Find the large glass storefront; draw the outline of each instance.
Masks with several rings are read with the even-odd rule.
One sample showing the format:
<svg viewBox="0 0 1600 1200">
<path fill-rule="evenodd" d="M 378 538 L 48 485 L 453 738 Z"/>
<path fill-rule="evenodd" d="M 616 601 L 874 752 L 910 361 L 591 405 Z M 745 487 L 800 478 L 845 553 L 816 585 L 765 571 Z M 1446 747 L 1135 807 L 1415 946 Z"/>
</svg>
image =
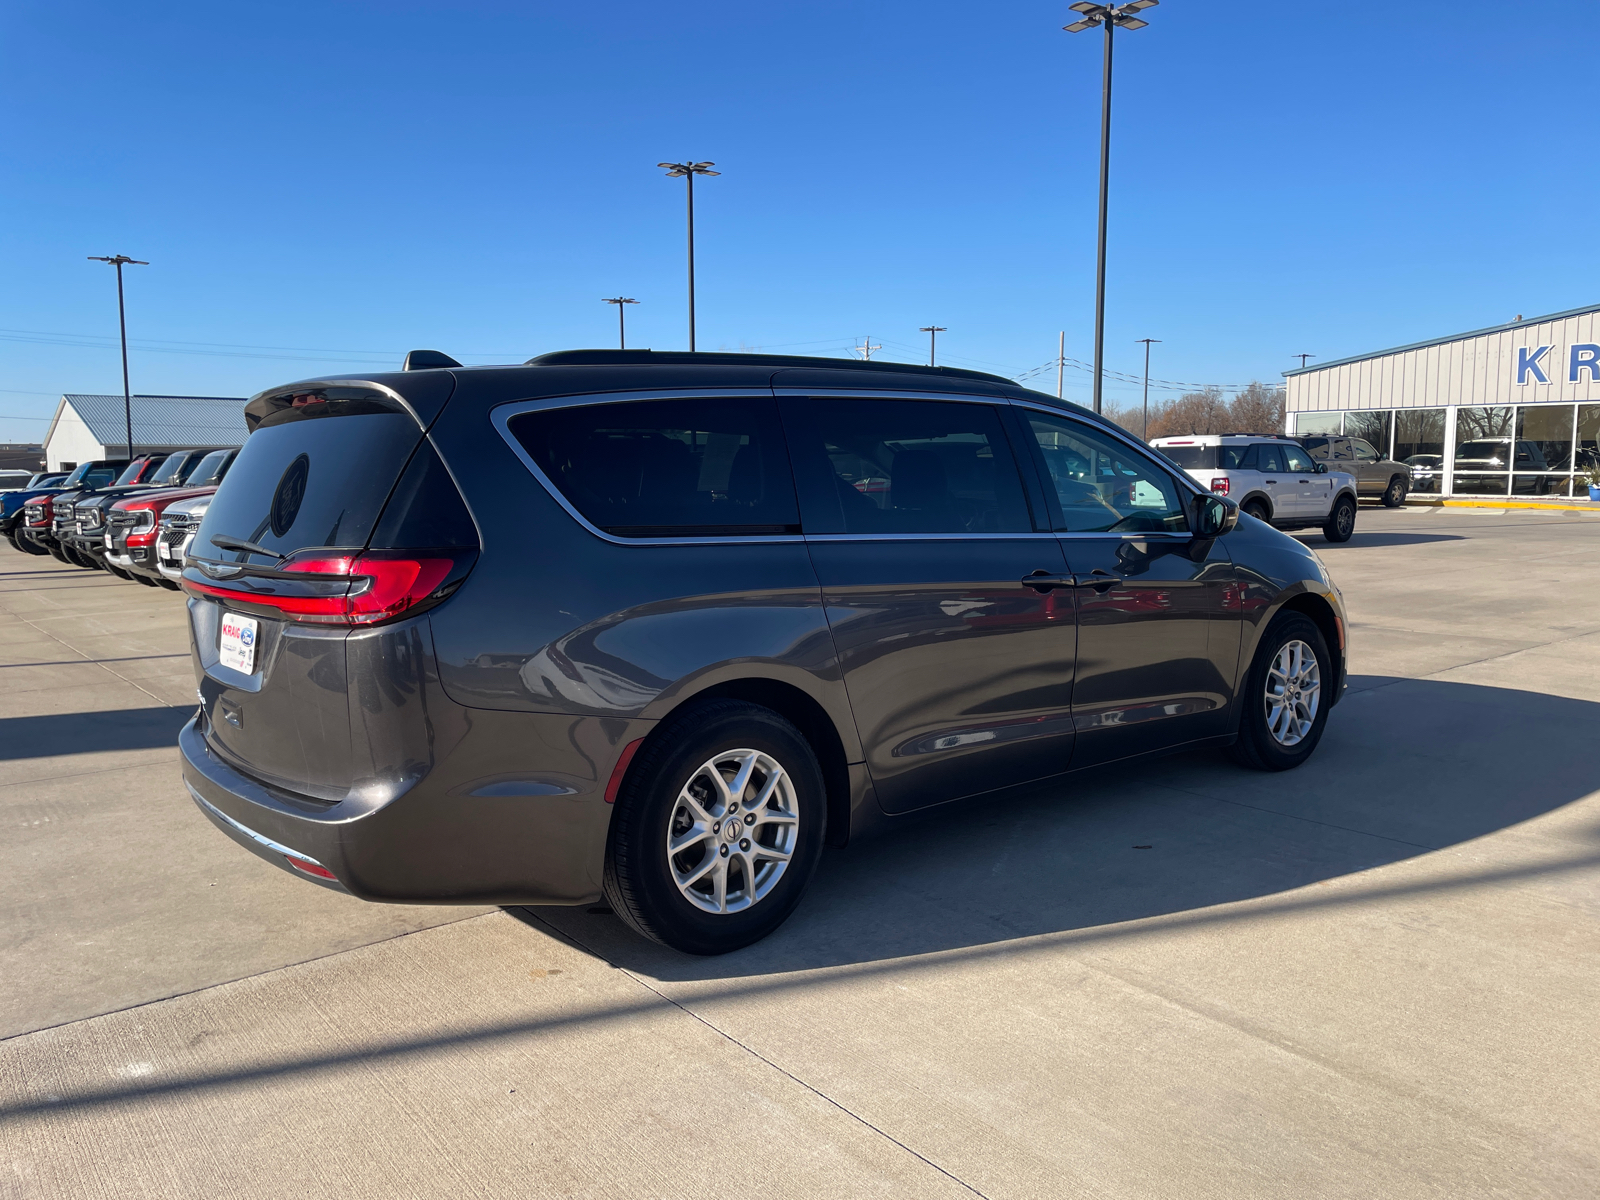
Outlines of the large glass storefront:
<svg viewBox="0 0 1600 1200">
<path fill-rule="evenodd" d="M 1414 409 L 1292 413 L 1294 435 L 1353 436 L 1365 439 L 1386 456 L 1411 467 L 1411 491 L 1437 494 L 1445 490 L 1462 496 L 1586 496 L 1583 473 L 1600 462 L 1600 404 L 1545 404 L 1516 406 L 1460 406 Z"/>
</svg>

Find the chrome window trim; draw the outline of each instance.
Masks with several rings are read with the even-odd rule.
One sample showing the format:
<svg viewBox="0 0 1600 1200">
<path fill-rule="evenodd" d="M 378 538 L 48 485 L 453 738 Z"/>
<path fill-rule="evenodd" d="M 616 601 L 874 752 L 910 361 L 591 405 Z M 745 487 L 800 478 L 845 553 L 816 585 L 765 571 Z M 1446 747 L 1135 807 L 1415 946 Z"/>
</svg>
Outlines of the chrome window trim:
<svg viewBox="0 0 1600 1200">
<path fill-rule="evenodd" d="M 642 538 L 623 538 L 606 532 L 593 524 L 576 509 L 539 467 L 509 428 L 510 420 L 525 413 L 606 403 L 621 403 L 665 399 L 724 398 L 772 399 L 771 388 L 742 387 L 662 389 L 648 391 L 576 393 L 537 399 L 505 402 L 490 409 L 490 420 L 508 447 L 560 507 L 588 533 L 611 544 L 629 547 L 774 544 L 804 544 L 802 534 Z"/>
<path fill-rule="evenodd" d="M 943 393 L 920 390 L 912 391 L 872 390 L 840 386 L 811 388 L 774 387 L 772 391 L 775 396 L 781 398 L 813 397 L 831 399 L 882 399 L 916 401 L 949 401 L 995 405 L 1007 405 L 1012 402 L 1002 394 L 987 395 L 964 393 Z"/>
<path fill-rule="evenodd" d="M 919 541 L 1018 541 L 1056 539 L 1061 535 L 1046 531 L 1015 533 L 871 533 L 817 534 L 801 535 L 806 542 L 850 542 L 865 541 L 888 542 Z"/>
</svg>

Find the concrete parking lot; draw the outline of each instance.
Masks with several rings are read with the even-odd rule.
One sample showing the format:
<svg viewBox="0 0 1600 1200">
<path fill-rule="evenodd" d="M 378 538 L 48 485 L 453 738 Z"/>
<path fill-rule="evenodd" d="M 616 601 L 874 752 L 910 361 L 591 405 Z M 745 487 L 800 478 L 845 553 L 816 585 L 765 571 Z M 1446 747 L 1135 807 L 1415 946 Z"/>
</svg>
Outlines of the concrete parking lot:
<svg viewBox="0 0 1600 1200">
<path fill-rule="evenodd" d="M 295 880 L 234 846 L 197 814 L 179 782 L 173 738 L 194 699 L 180 597 L 0 550 L 0 1196 L 1107 1197 L 1594 1197 L 1600 1181 L 1600 519 L 1585 514 L 1366 508 L 1347 546 L 1308 536 L 1342 585 L 1350 608 L 1353 682 L 1310 766 L 1285 776 L 1252 775 L 1211 752 L 1073 776 L 1067 783 L 918 818 L 896 836 L 831 852 L 798 915 L 768 942 L 717 960 L 689 959 L 638 941 L 602 909 L 512 911 L 370 906 Z"/>
</svg>

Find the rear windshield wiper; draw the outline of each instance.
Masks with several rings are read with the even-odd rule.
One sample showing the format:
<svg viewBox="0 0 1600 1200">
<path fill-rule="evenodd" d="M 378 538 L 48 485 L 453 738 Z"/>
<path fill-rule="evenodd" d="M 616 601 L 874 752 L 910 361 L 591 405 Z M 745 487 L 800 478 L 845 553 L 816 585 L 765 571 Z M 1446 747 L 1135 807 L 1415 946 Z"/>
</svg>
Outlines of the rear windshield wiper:
<svg viewBox="0 0 1600 1200">
<path fill-rule="evenodd" d="M 217 534 L 210 538 L 211 543 L 221 549 L 228 550 L 242 551 L 251 554 L 264 556 L 280 561 L 287 557 L 252 542 L 223 534 Z"/>
</svg>

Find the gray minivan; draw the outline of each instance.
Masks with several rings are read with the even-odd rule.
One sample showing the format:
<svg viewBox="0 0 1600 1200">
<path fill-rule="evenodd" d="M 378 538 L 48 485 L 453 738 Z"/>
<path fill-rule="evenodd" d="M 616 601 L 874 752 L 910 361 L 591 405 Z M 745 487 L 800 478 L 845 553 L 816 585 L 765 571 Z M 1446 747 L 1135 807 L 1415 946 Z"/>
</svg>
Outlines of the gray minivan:
<svg viewBox="0 0 1600 1200">
<path fill-rule="evenodd" d="M 582 905 L 604 896 L 638 932 L 690 953 L 722 953 L 767 935 L 796 907 L 823 851 L 915 811 L 1149 753 L 1219 745 L 1257 769 L 1291 769 L 1311 755 L 1345 683 L 1345 623 L 1340 595 L 1313 552 L 1202 489 L 1136 439 L 1081 408 L 975 371 L 759 355 L 570 350 L 511 367 L 465 369 L 430 351 L 427 369 L 293 384 L 258 394 L 245 409 L 252 431 L 194 535 L 183 573 L 202 706 L 180 737 L 186 784 L 205 815 L 245 847 L 304 878 L 372 901 Z"/>
</svg>

